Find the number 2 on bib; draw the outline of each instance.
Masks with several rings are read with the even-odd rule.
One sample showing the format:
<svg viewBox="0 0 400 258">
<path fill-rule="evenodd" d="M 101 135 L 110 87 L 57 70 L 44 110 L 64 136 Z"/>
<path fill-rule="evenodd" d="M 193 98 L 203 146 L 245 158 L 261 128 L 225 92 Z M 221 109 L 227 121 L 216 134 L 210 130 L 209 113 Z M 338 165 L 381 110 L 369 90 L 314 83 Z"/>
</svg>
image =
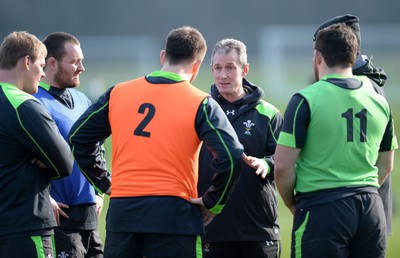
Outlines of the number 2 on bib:
<svg viewBox="0 0 400 258">
<path fill-rule="evenodd" d="M 155 110 L 156 110 L 153 104 L 147 103 L 143 103 L 140 107 L 139 106 L 138 113 L 142 114 L 146 114 L 145 115 L 143 119 L 139 124 L 134 131 L 134 135 L 139 136 L 146 137 L 150 137 L 151 133 L 152 132 L 145 131 L 146 126 L 148 125 L 153 118 L 155 114 Z"/>
</svg>

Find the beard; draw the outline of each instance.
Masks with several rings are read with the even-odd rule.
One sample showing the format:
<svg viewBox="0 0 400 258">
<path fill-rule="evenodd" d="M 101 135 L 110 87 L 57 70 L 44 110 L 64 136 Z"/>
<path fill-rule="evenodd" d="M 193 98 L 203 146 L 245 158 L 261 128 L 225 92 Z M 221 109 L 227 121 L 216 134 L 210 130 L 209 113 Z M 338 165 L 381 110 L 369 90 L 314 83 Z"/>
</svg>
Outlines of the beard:
<svg viewBox="0 0 400 258">
<path fill-rule="evenodd" d="M 73 81 L 72 76 L 69 76 L 65 69 L 61 66 L 60 65 L 58 70 L 54 75 L 54 81 L 60 86 L 64 88 L 73 88 L 78 87 L 80 83 L 79 78 L 78 76 L 77 79 L 78 80 L 74 80 Z"/>
<path fill-rule="evenodd" d="M 315 82 L 319 81 L 320 79 L 318 73 L 319 75 L 317 66 L 314 59 L 313 66 L 314 72 Z"/>
</svg>

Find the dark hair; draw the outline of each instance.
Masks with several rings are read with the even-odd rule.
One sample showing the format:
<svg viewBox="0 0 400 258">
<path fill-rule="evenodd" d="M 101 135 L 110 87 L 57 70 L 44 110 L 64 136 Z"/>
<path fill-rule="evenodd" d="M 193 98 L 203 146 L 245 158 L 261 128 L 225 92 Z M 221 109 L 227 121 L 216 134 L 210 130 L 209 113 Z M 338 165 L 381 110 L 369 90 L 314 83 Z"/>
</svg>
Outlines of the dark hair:
<svg viewBox="0 0 400 258">
<path fill-rule="evenodd" d="M 203 57 L 200 56 L 205 53 L 206 49 L 206 42 L 204 38 L 200 32 L 196 29 L 188 26 L 184 26 L 173 30 L 169 32 L 166 41 L 166 52 L 165 56 L 170 64 L 175 65 L 180 63 L 189 62 Z"/>
<path fill-rule="evenodd" d="M 56 32 L 49 35 L 45 38 L 43 42 L 47 49 L 48 53 L 46 58 L 46 62 L 47 62 L 48 58 L 52 57 L 59 61 L 61 61 L 65 53 L 65 43 L 69 42 L 78 45 L 80 45 L 80 43 L 76 37 L 70 34 L 63 32 Z"/>
<path fill-rule="evenodd" d="M 343 23 L 339 23 L 327 27 L 319 31 L 317 35 L 314 48 L 319 51 L 322 55 L 328 67 L 334 67 L 339 66 L 343 68 L 352 67 L 356 59 L 358 47 L 358 41 L 356 36 L 349 26 Z"/>
<path fill-rule="evenodd" d="M 41 54 L 46 54 L 46 49 L 42 42 L 35 36 L 25 31 L 14 31 L 5 37 L 0 47 L 0 69 L 11 69 L 15 67 L 19 59 L 23 57 L 28 55 L 34 63 Z"/>
<path fill-rule="evenodd" d="M 313 36 L 313 42 L 314 40 L 315 42 L 317 33 L 322 29 L 334 24 L 340 23 L 344 23 L 352 29 L 352 30 L 355 34 L 358 40 L 358 53 L 356 54 L 360 55 L 361 41 L 361 34 L 360 29 L 359 18 L 356 16 L 351 14 L 347 14 L 345 15 L 337 16 L 324 22 L 318 27 Z"/>
</svg>

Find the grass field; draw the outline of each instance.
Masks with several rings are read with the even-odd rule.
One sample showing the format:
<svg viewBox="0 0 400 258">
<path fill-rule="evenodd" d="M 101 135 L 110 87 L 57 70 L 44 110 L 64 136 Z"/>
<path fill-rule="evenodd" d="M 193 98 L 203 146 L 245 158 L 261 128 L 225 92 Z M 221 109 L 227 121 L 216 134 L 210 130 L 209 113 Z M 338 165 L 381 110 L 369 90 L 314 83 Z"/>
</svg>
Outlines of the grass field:
<svg viewBox="0 0 400 258">
<path fill-rule="evenodd" d="M 93 96 L 97 96 L 111 86 L 118 82 L 131 79 L 137 76 L 142 76 L 134 73 L 135 69 L 131 65 L 123 64 L 116 66 L 111 73 L 106 65 L 92 64 L 86 64 L 86 72 L 82 77 L 82 90 Z M 387 242 L 387 258 L 400 258 L 400 170 L 400 150 L 395 154 L 395 166 L 392 175 L 392 181 L 394 197 L 393 235 L 388 237 Z M 279 212 L 281 229 L 282 247 L 282 258 L 290 257 L 290 232 L 292 224 L 292 216 L 287 208 L 283 204 L 279 198 Z M 202 68 L 202 71 L 198 77 L 195 84 L 207 92 L 212 79 L 206 63 Z M 399 137 L 400 133 L 399 129 L 400 127 L 398 121 L 400 121 L 400 106 L 393 105 L 398 103 L 391 103 L 394 114 L 396 133 Z M 105 217 L 107 204 L 101 214 L 99 228 L 102 239 L 105 237 Z M 267 100 L 272 102 L 283 112 L 286 103 L 276 103 L 267 98 Z M 258 77 L 254 76 L 249 79 L 255 82 L 259 81 Z M 107 156 L 110 157 L 111 153 L 109 150 Z M 111 163 L 109 160 L 108 164 L 110 167 Z M 90 89 L 86 86 L 90 84 Z M 106 205 L 108 200 L 106 196 Z M 158 70 L 158 67 L 153 68 Z"/>
</svg>

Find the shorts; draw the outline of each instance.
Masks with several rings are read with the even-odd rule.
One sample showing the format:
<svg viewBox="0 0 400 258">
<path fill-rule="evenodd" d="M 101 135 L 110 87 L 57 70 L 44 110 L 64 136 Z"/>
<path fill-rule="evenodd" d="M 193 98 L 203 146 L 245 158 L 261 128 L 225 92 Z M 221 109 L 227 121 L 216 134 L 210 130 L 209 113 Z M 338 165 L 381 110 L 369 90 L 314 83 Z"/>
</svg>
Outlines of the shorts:
<svg viewBox="0 0 400 258">
<path fill-rule="evenodd" d="M 57 257 L 80 258 L 102 258 L 103 256 L 102 243 L 97 229 L 95 230 L 65 230 L 58 228 L 54 228 L 55 236 L 55 242 Z"/>
<path fill-rule="evenodd" d="M 176 235 L 172 234 L 150 233 L 113 232 L 107 231 L 104 252 L 104 256 L 108 258 L 143 258 L 141 257 L 152 258 L 201 258 L 201 237 L 194 235 Z"/>
<path fill-rule="evenodd" d="M 302 209 L 296 210 L 292 232 L 291 253 L 291 257 L 313 258 L 328 257 L 332 258 L 337 257 L 368 258 L 381 258 L 385 257 L 386 242 L 386 223 L 384 210 L 382 200 L 378 194 L 368 193 L 361 193 L 349 197 L 340 199 L 326 204 L 322 204 Z"/>
<path fill-rule="evenodd" d="M 52 235 L 48 235 L 44 236 L 27 236 L 19 237 L 8 239 L 0 239 L 0 257 L 30 257 L 35 258 L 33 257 L 43 258 L 41 257 L 52 258 L 56 257 L 54 251 L 54 239 Z"/>
<path fill-rule="evenodd" d="M 276 240 L 272 240 L 270 241 L 231 241 L 227 242 L 205 243 L 203 245 L 203 257 L 206 258 L 264 258 L 279 258 L 281 255 L 281 245 L 280 241 Z"/>
</svg>

